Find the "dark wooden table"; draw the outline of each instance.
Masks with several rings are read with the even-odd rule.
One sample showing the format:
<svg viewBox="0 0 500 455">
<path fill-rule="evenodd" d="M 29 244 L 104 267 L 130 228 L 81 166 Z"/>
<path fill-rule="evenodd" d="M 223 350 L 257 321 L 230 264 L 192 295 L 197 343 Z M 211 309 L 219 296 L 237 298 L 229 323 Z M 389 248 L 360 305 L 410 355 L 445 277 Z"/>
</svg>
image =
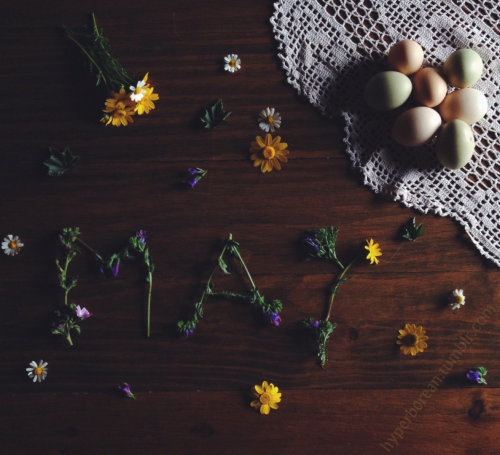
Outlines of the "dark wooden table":
<svg viewBox="0 0 500 455">
<path fill-rule="evenodd" d="M 480 256 L 460 226 L 449 219 L 417 213 L 370 191 L 351 167 L 342 144 L 342 118 L 324 119 L 286 83 L 269 21 L 273 1 L 223 0 L 179 0 L 126 3 L 113 0 L 43 1 L 4 5 L 1 18 L 2 128 L 1 154 L 2 234 L 19 235 L 25 245 L 17 257 L 0 256 L 0 336 L 3 356 L 0 379 L 0 454 L 44 454 L 338 454 L 500 454 L 499 313 L 489 314 L 478 333 L 472 328 L 489 304 L 498 309 L 500 276 L 498 269 Z M 70 273 L 81 275 L 70 299 L 93 312 L 72 347 L 50 333 L 51 317 L 62 301 L 54 260 L 58 253 L 57 234 L 65 226 L 80 226 L 83 239 L 105 255 L 115 252 L 135 230 L 146 229 L 155 264 L 150 340 L 144 336 L 144 306 L 147 288 L 134 265 L 124 264 L 117 279 L 98 279 L 83 254 L 70 265 Z M 83 24 L 93 11 L 123 66 L 140 77 L 147 72 L 160 97 L 155 110 L 123 129 L 98 123 L 104 100 L 87 73 L 80 56 L 55 26 Z M 223 300 L 209 300 L 197 331 L 187 339 L 176 334 L 175 322 L 191 313 L 202 283 L 228 234 L 232 232 L 263 295 L 284 301 L 281 327 L 266 324 L 247 306 Z M 340 289 L 331 318 L 338 323 L 329 346 L 329 362 L 324 370 L 318 367 L 313 343 L 300 328 L 302 318 L 323 316 L 327 289 L 337 269 L 327 262 L 302 260 L 296 244 L 305 230 L 334 225 L 340 227 L 339 256 L 348 259 L 367 238 L 375 238 L 384 251 L 379 266 L 357 266 L 355 277 Z M 261 174 L 249 159 L 250 142 L 261 132 L 256 121 L 259 112 L 270 105 L 284 117 L 279 133 L 289 145 L 290 160 L 279 173 Z M 250 408 L 250 387 L 267 379 L 284 392 L 279 409 L 264 417 Z M 59 178 L 48 177 L 42 164 L 50 146 L 61 149 L 67 146 L 80 158 L 80 165 Z M 405 322 L 425 327 L 429 348 L 417 357 L 403 356 L 395 342 Z M 232 113 L 227 126 L 208 131 L 196 123 L 201 108 L 220 98 Z M 400 240 L 399 227 L 414 216 L 425 225 L 425 236 L 413 243 Z M 33 385 L 25 370 L 31 360 L 49 361 L 49 374 L 45 382 Z M 249 284 L 232 261 L 232 276 L 215 276 L 219 287 L 240 290 Z M 208 174 L 192 191 L 179 187 L 188 166 L 208 169 Z M 439 371 L 467 332 L 473 340 L 446 376 Z M 446 306 L 447 293 L 456 288 L 465 289 L 466 306 L 452 313 Z M 464 378 L 468 370 L 480 365 L 488 368 L 488 386 L 478 386 Z M 233 75 L 223 71 L 223 56 L 235 52 L 242 58 L 242 69 Z M 436 375 L 445 379 L 424 403 L 417 401 Z M 128 400 L 115 389 L 124 381 L 130 384 L 138 400 Z M 404 429 L 400 422 L 420 404 L 421 409 Z"/>
</svg>

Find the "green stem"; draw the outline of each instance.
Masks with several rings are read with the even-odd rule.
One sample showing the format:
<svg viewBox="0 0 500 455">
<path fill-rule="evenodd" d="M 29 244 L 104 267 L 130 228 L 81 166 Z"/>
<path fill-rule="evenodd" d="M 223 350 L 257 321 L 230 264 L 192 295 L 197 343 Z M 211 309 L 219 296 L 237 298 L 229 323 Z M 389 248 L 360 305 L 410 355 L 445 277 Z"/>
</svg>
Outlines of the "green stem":
<svg viewBox="0 0 500 455">
<path fill-rule="evenodd" d="M 341 281 L 351 266 L 358 260 L 360 256 L 358 256 L 345 267 L 342 272 L 334 281 L 330 289 L 330 296 L 327 315 L 326 316 L 325 321 L 328 321 L 330 317 L 334 299 L 335 296 Z"/>
<path fill-rule="evenodd" d="M 68 296 L 70 289 L 71 291 L 72 286 L 68 287 L 66 283 L 67 277 L 67 272 L 70 261 L 69 256 L 66 256 L 64 268 L 62 272 L 62 276 L 64 283 L 65 294 L 64 299 L 64 303 L 67 307 L 68 303 Z"/>
<path fill-rule="evenodd" d="M 147 336 L 149 339 L 150 335 L 150 308 L 151 304 L 152 284 L 152 272 L 149 272 L 149 290 L 148 297 L 147 316 Z"/>
<path fill-rule="evenodd" d="M 70 333 L 69 334 L 69 330 L 66 337 L 66 338 L 70 345 L 73 346 L 73 344 Z"/>
<path fill-rule="evenodd" d="M 69 30 L 67 30 L 67 35 L 69 39 L 73 41 L 88 58 L 98 71 L 108 90 L 109 92 L 110 88 L 107 81 L 105 76 L 102 70 L 96 62 L 80 43 L 70 34 Z"/>
<path fill-rule="evenodd" d="M 83 241 L 81 239 L 77 238 L 76 241 L 77 242 L 79 243 L 88 250 L 95 255 L 99 256 L 97 252 L 87 244 Z"/>
<path fill-rule="evenodd" d="M 237 257 L 244 269 L 250 282 L 251 282 L 252 288 L 255 289 L 256 287 L 256 286 L 244 261 L 239 251 L 239 250 L 236 249 L 236 253 Z M 258 290 L 257 293 L 258 295 Z"/>
</svg>

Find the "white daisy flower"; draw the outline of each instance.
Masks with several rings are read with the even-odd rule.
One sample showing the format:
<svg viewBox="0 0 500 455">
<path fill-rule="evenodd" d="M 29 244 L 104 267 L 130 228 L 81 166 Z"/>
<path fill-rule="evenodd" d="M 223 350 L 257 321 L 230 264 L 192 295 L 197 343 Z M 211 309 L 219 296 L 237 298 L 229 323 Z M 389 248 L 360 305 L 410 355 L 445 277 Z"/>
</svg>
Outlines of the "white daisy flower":
<svg viewBox="0 0 500 455">
<path fill-rule="evenodd" d="M 3 239 L 2 248 L 3 249 L 5 254 L 14 256 L 19 253 L 20 248 L 24 246 L 24 244 L 20 242 L 20 240 L 18 236 L 7 235 L 7 237 Z"/>
<path fill-rule="evenodd" d="M 43 360 L 40 360 L 39 364 L 37 365 L 35 361 L 30 362 L 31 368 L 26 368 L 26 371 L 28 371 L 28 377 L 33 378 L 33 382 L 37 382 L 36 381 L 40 382 L 46 378 L 48 370 L 47 366 L 48 364 L 47 362 L 43 362 Z"/>
<path fill-rule="evenodd" d="M 269 107 L 260 112 L 258 120 L 260 128 L 268 133 L 269 131 L 273 132 L 281 126 L 281 117 L 279 113 L 275 112 L 275 108 L 269 108 Z"/>
<path fill-rule="evenodd" d="M 241 61 L 236 54 L 229 54 L 228 56 L 224 57 L 225 64 L 224 69 L 229 72 L 233 73 L 241 68 Z"/>
<path fill-rule="evenodd" d="M 463 293 L 463 290 L 459 289 L 461 290 L 456 289 L 450 293 L 449 300 L 449 305 L 453 311 L 457 309 L 461 306 L 465 305 L 465 297 Z"/>
<path fill-rule="evenodd" d="M 146 85 L 146 81 L 145 80 L 141 80 L 140 82 L 139 80 L 136 87 L 132 86 L 129 87 L 132 92 L 130 95 L 131 100 L 137 102 L 142 100 L 147 91 L 144 87 Z"/>
</svg>

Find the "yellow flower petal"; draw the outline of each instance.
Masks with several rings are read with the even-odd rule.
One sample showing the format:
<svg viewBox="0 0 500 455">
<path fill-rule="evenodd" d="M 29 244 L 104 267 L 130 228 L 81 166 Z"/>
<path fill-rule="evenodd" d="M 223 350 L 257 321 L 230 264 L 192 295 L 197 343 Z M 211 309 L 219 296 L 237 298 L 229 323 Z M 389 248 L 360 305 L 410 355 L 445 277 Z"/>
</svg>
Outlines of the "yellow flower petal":
<svg viewBox="0 0 500 455">
<path fill-rule="evenodd" d="M 265 144 L 260 136 L 256 136 L 256 138 L 255 138 L 257 143 L 259 147 L 260 148 L 264 148 L 265 146 Z"/>
<path fill-rule="evenodd" d="M 265 146 L 269 146 L 270 145 L 272 141 L 272 137 L 271 134 L 267 133 L 265 137 Z"/>
<path fill-rule="evenodd" d="M 281 137 L 280 136 L 276 136 L 272 141 L 270 145 L 273 147 L 277 148 L 279 143 L 280 143 L 281 139 Z"/>
<path fill-rule="evenodd" d="M 263 414 L 268 415 L 270 412 L 270 406 L 267 404 L 263 404 L 260 409 L 260 413 Z"/>
<path fill-rule="evenodd" d="M 259 394 L 262 394 L 264 392 L 262 388 L 258 385 L 255 385 L 254 387 L 256 392 Z"/>
<path fill-rule="evenodd" d="M 278 409 L 278 405 L 274 403 L 271 403 L 269 404 L 270 408 L 277 410 Z"/>
</svg>

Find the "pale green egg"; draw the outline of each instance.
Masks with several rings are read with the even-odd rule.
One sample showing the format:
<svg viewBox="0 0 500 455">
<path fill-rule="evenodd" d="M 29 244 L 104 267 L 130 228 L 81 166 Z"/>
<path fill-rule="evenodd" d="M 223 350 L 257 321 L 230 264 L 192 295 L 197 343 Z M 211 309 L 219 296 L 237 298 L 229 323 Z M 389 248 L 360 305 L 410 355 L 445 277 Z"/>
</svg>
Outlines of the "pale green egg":
<svg viewBox="0 0 500 455">
<path fill-rule="evenodd" d="M 460 88 L 469 87 L 477 82 L 481 76 L 484 68 L 482 59 L 476 52 L 470 49 L 460 49 L 451 54 L 446 61 L 443 68 L 443 72 L 450 85 Z"/>
<path fill-rule="evenodd" d="M 462 120 L 454 119 L 442 126 L 436 142 L 436 147 L 437 157 L 441 164 L 448 169 L 455 170 L 459 169 L 466 165 L 470 160 L 474 152 L 475 144 L 473 132 L 469 125 Z"/>
<path fill-rule="evenodd" d="M 365 87 L 364 94 L 364 98 L 368 106 L 376 110 L 383 111 L 388 111 L 400 107 L 410 96 L 412 89 L 412 84 L 409 78 L 400 72 L 392 71 L 386 71 L 377 74 L 371 78 Z"/>
</svg>

